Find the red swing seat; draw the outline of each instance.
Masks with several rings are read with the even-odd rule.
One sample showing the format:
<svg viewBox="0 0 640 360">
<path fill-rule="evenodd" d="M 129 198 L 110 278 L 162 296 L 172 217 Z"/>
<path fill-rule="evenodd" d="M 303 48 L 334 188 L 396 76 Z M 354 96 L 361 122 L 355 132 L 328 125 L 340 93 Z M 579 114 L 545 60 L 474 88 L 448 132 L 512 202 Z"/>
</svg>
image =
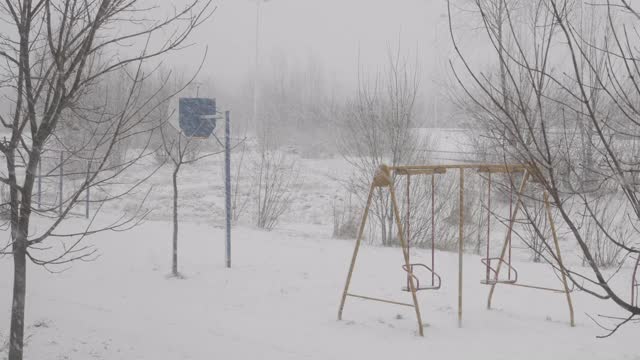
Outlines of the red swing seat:
<svg viewBox="0 0 640 360">
<path fill-rule="evenodd" d="M 518 278 L 518 274 L 516 269 L 509 263 L 500 258 L 482 258 L 481 261 L 489 271 L 486 278 L 481 280 L 481 284 L 489 285 L 502 284 L 513 284 L 517 283 Z M 503 264 L 506 268 L 509 273 L 513 272 L 516 275 L 512 278 L 504 279 L 498 279 L 497 276 L 498 275 L 497 268 L 491 267 L 492 261 L 496 261 Z M 494 275 L 492 279 L 489 275 L 490 273 Z"/>
<path fill-rule="evenodd" d="M 491 193 L 492 185 L 491 172 L 489 172 L 487 180 L 488 185 L 487 198 L 487 230 L 486 253 L 486 257 L 481 259 L 486 269 L 486 274 L 485 279 L 481 280 L 481 284 L 489 285 L 504 284 L 516 284 L 518 276 L 517 270 L 511 265 L 511 241 L 510 237 L 507 239 L 509 252 L 508 257 L 508 261 L 506 261 L 501 257 L 490 257 L 491 223 Z M 507 279 L 502 279 L 498 278 L 498 270 L 497 268 L 500 264 L 505 265 L 509 275 Z M 511 219 L 513 211 L 513 187 L 511 185 L 509 197 L 509 215 Z M 491 263 L 498 264 L 494 269 Z M 511 278 L 512 271 L 515 275 L 514 278 Z"/>
<path fill-rule="evenodd" d="M 409 268 L 405 265 L 402 266 L 403 270 L 407 272 L 408 276 L 407 281 L 407 285 L 401 289 L 404 291 L 411 291 L 409 283 L 409 275 L 415 282 L 415 291 L 430 290 L 437 290 L 441 288 L 441 279 L 440 275 L 433 271 L 431 268 L 424 264 L 419 263 L 409 264 Z M 419 278 L 415 275 L 414 271 L 414 267 L 423 268 L 425 269 L 427 273 L 431 275 L 432 279 L 431 284 L 424 285 L 420 283 Z"/>
<path fill-rule="evenodd" d="M 406 286 L 402 287 L 403 291 L 411 292 L 410 282 L 415 280 L 415 291 L 430 290 L 437 290 L 441 288 L 441 276 L 435 272 L 435 172 L 431 172 L 431 177 L 431 261 L 431 267 L 421 263 L 413 263 L 402 265 L 402 269 L 407 273 Z M 411 174 L 408 173 L 406 186 L 407 208 L 406 220 L 405 224 L 406 228 L 407 244 L 407 254 L 405 255 L 408 261 L 409 256 L 410 238 L 410 224 L 409 219 L 411 218 L 410 207 L 410 198 Z M 421 283 L 419 279 L 414 272 L 415 268 L 423 269 L 419 273 L 425 273 L 431 277 L 430 284 Z M 441 174 L 445 171 L 438 171 L 437 173 Z"/>
</svg>

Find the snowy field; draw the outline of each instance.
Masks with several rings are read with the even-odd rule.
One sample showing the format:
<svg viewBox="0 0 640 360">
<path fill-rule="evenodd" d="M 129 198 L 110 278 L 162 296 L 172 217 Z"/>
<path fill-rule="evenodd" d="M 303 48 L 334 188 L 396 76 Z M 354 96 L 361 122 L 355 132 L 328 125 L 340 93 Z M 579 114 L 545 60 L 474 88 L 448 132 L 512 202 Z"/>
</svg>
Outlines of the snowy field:
<svg viewBox="0 0 640 360">
<path fill-rule="evenodd" d="M 587 315 L 617 315 L 615 307 L 579 292 L 573 293 L 577 327 L 569 328 L 567 306 L 564 295 L 499 285 L 494 300 L 494 310 L 485 310 L 488 288 L 479 283 L 484 270 L 477 255 L 464 255 L 464 316 L 462 329 L 457 327 L 457 254 L 438 252 L 435 257 L 444 283 L 440 291 L 418 293 L 425 326 L 425 338 L 417 336 L 414 309 L 348 298 L 342 322 L 335 319 L 354 241 L 331 239 L 331 206 L 341 187 L 335 179 L 345 174 L 346 165 L 341 159 L 313 160 L 299 159 L 301 178 L 292 207 L 280 227 L 270 232 L 254 229 L 246 219 L 233 230 L 233 269 L 224 268 L 224 230 L 222 226 L 222 170 L 220 158 L 211 158 L 198 165 L 185 168 L 182 178 L 179 268 L 185 279 L 170 279 L 170 203 L 169 168 L 163 169 L 150 181 L 154 189 L 147 206 L 154 211 L 147 222 L 127 233 L 101 233 L 87 241 L 99 248 L 100 258 L 90 263 L 78 263 L 55 275 L 38 266 L 28 268 L 26 359 L 279 359 L 498 359 L 640 359 L 637 324 L 628 326 L 609 339 L 594 338 L 607 333 L 592 322 Z M 361 250 L 352 284 L 352 292 L 408 302 L 411 295 L 399 290 L 405 280 L 400 249 L 365 245 Z M 0 345 L 5 353 L 11 294 L 11 258 L 0 258 L 0 290 Z M 547 265 L 530 263 L 526 254 L 516 253 L 516 266 L 523 282 L 558 287 L 557 279 Z M 621 288 L 627 286 L 631 268 L 624 267 L 618 276 Z M 130 203 L 120 203 L 108 210 L 107 217 L 134 206 Z M 413 259 L 427 261 L 431 253 L 415 249 Z M 65 226 L 76 228 L 87 224 L 85 219 L 74 219 Z M 575 263 L 568 240 L 561 245 Z"/>
<path fill-rule="evenodd" d="M 93 239 L 100 247 L 102 256 L 92 264 L 78 264 L 62 274 L 52 275 L 39 268 L 31 268 L 27 319 L 28 359 L 366 359 L 423 359 L 428 356 L 450 359 L 640 359 L 637 348 L 637 328 L 627 327 L 611 339 L 597 340 L 593 337 L 603 333 L 584 314 L 606 312 L 609 307 L 582 294 L 574 294 L 578 327 L 569 328 L 563 296 L 507 287 L 497 288 L 494 311 L 484 309 L 487 291 L 479 282 L 482 271 L 478 257 L 466 256 L 464 328 L 456 328 L 456 256 L 451 254 L 438 253 L 444 285 L 440 291 L 419 294 L 426 327 L 424 338 L 417 337 L 413 309 L 350 299 L 345 308 L 345 321 L 336 322 L 336 311 L 353 244 L 294 230 L 267 233 L 246 228 L 237 229 L 234 234 L 233 269 L 224 269 L 223 230 L 210 226 L 189 224 L 182 233 L 181 268 L 187 279 L 167 279 L 170 225 L 162 222 L 150 222 L 123 236 L 104 233 Z M 364 247 L 353 283 L 354 291 L 408 301 L 409 295 L 399 290 L 402 283 L 400 250 Z M 7 323 L 9 304 L 9 277 L 3 277 L 1 285 L 5 290 L 0 305 Z M 545 266 L 521 265 L 519 270 L 523 273 L 541 270 L 540 275 L 529 277 L 545 284 Z M 2 261 L 3 272 L 8 273 L 10 262 Z"/>
</svg>

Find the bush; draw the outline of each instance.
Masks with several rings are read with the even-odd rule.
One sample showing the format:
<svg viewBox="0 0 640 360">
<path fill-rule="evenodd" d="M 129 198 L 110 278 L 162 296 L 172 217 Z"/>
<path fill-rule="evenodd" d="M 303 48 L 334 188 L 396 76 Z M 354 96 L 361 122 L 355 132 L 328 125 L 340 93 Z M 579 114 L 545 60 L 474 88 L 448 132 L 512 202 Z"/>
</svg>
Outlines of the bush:
<svg viewBox="0 0 640 360">
<path fill-rule="evenodd" d="M 616 196 L 607 196 L 600 196 L 587 202 L 582 210 L 580 228 L 582 235 L 597 266 L 603 268 L 609 268 L 619 265 L 623 247 L 617 245 L 615 242 L 624 245 L 628 244 L 632 234 L 625 217 L 625 208 L 618 205 L 623 202 Z"/>
<path fill-rule="evenodd" d="M 333 238 L 342 239 L 352 239 L 357 237 L 360 220 L 359 207 L 353 205 L 351 193 L 344 199 L 335 199 L 333 205 Z"/>
<path fill-rule="evenodd" d="M 276 150 L 268 150 L 264 149 L 253 162 L 253 177 L 255 180 L 254 190 L 257 191 L 255 198 L 256 202 L 256 226 L 268 230 L 273 229 L 278 223 L 282 215 L 290 208 L 293 195 L 293 189 L 299 178 L 297 163 L 288 156 L 280 151 Z"/>
</svg>

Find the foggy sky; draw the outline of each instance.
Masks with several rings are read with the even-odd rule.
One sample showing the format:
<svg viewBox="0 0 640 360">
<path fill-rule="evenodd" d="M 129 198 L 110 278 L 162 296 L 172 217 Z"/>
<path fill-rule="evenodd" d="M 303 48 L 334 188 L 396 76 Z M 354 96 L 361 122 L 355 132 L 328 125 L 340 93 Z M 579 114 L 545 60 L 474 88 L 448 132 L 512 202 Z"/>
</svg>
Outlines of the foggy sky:
<svg viewBox="0 0 640 360">
<path fill-rule="evenodd" d="M 355 83 L 358 66 L 358 51 L 364 69 L 373 70 L 385 62 L 388 48 L 400 45 L 405 53 L 417 54 L 423 80 L 423 86 L 428 84 L 446 61 L 449 37 L 447 31 L 446 2 L 439 0 L 270 0 L 261 4 L 260 49 L 261 72 L 268 71 L 271 59 L 277 54 L 284 54 L 290 63 L 302 63 L 312 58 L 322 66 L 330 82 L 349 89 Z M 222 86 L 236 89 L 253 74 L 255 45 L 256 5 L 254 0 L 219 0 L 217 12 L 191 40 L 197 45 L 188 49 L 189 55 L 179 57 L 174 61 L 187 68 L 196 67 L 205 46 L 210 47 L 204 72 L 215 80 L 218 88 Z"/>
</svg>

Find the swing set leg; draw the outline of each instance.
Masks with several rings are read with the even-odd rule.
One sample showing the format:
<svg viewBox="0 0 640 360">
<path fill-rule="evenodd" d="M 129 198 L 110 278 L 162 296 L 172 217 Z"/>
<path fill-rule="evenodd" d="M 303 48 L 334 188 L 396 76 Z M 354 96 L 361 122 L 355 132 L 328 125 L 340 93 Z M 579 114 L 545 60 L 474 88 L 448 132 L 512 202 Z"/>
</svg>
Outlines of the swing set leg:
<svg viewBox="0 0 640 360">
<path fill-rule="evenodd" d="M 555 224 L 552 217 L 551 208 L 549 201 L 549 194 L 545 190 L 544 196 L 544 200 L 546 211 L 552 234 L 554 242 L 557 255 L 557 261 L 560 269 L 562 281 L 568 305 L 570 318 L 570 326 L 575 328 L 574 311 L 572 301 L 569 288 L 567 282 L 567 277 L 564 269 L 563 262 L 556 229 Z"/>
<path fill-rule="evenodd" d="M 404 238 L 404 233 L 400 215 L 399 208 L 393 184 L 389 186 L 393 209 L 399 239 L 402 247 L 405 264 L 408 271 L 407 271 L 409 278 L 409 288 L 411 293 L 418 324 L 418 332 L 420 336 L 424 336 L 423 329 L 423 325 L 417 297 L 415 279 L 412 273 L 413 271 L 410 264 L 409 251 L 406 240 Z"/>
<path fill-rule="evenodd" d="M 495 277 L 498 278 L 506 252 L 511 240 L 512 232 L 516 217 L 520 207 L 523 193 L 526 187 L 527 182 L 529 177 L 529 172 L 525 171 L 517 196 L 515 207 L 510 215 L 509 225 L 503 246 L 501 252 L 500 259 L 496 268 Z M 491 286 L 487 302 L 487 309 L 491 309 L 492 303 L 492 299 L 497 283 L 491 284 Z"/>
<path fill-rule="evenodd" d="M 569 309 L 570 323 L 571 328 L 575 326 L 574 311 L 570 291 L 568 286 L 566 273 L 564 269 L 563 262 L 556 229 L 552 216 L 549 200 L 549 194 L 545 190 L 544 195 L 544 205 L 551 230 L 555 247 L 556 257 L 561 273 L 561 278 Z M 517 197 L 516 203 L 510 218 L 508 231 L 502 249 L 499 261 L 496 270 L 496 278 L 498 277 L 507 248 L 510 242 L 514 224 L 517 214 L 522 203 L 522 195 L 529 177 L 529 173 L 525 172 Z M 491 286 L 487 303 L 487 308 L 491 310 L 492 299 L 497 283 Z"/>
<path fill-rule="evenodd" d="M 338 312 L 338 320 L 342 320 L 342 315 L 351 280 L 355 265 L 356 260 L 363 235 L 374 192 L 376 186 L 372 183 L 369 193 L 362 220 L 360 226 L 349 269 Z"/>
<path fill-rule="evenodd" d="M 386 302 L 396 304 L 411 306 L 415 309 L 418 325 L 418 332 L 420 336 L 424 336 L 423 329 L 423 325 L 416 292 L 416 286 L 412 271 L 410 264 L 408 245 L 404 237 L 404 232 L 400 216 L 399 208 L 394 188 L 394 184 L 390 180 L 390 176 L 386 167 L 381 167 L 380 172 L 381 179 L 376 176 L 371 185 L 366 205 L 360 226 L 346 281 L 342 295 L 338 313 L 338 320 L 342 320 L 342 316 L 347 296 L 352 296 L 366 299 Z M 405 265 L 408 271 L 409 279 L 408 285 L 412 295 L 413 305 L 407 304 L 402 304 L 395 302 L 371 298 L 349 294 L 348 292 L 359 249 L 363 236 L 364 231 L 374 192 L 377 187 L 388 187 L 389 189 L 392 202 L 393 212 L 398 232 L 398 237 L 400 241 L 404 258 Z"/>
</svg>

